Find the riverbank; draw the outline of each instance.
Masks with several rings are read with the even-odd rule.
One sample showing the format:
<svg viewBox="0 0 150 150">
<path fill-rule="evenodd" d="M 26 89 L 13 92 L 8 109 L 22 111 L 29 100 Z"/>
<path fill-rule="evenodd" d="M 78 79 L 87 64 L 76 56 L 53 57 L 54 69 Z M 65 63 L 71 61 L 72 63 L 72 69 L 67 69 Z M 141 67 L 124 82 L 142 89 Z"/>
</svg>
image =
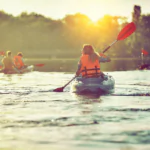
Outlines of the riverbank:
<svg viewBox="0 0 150 150">
<path fill-rule="evenodd" d="M 67 72 L 73 72 L 77 69 L 77 65 L 79 60 L 79 58 L 72 58 L 66 59 L 62 58 L 56 59 L 58 58 L 26 58 L 25 60 L 28 65 L 37 64 L 41 63 L 46 65 L 42 66 L 44 67 L 36 67 L 36 70 L 42 71 L 46 71 L 46 72 L 50 71 Z M 138 69 L 138 66 L 142 64 L 141 59 L 140 57 L 133 57 L 131 58 L 111 58 L 111 62 L 109 63 L 102 63 L 101 66 L 101 70 L 106 71 L 119 71 L 134 70 Z M 150 63 L 150 58 L 145 58 L 144 61 L 146 63 Z"/>
</svg>

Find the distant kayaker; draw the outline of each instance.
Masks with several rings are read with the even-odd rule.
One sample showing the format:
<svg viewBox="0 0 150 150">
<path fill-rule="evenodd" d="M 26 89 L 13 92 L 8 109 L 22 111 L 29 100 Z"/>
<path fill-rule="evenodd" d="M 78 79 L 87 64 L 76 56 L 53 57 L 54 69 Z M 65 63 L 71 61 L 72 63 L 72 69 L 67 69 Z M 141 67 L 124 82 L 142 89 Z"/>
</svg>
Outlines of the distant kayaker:
<svg viewBox="0 0 150 150">
<path fill-rule="evenodd" d="M 14 55 L 14 63 L 18 70 L 19 68 L 19 70 L 22 69 L 23 69 L 27 67 L 27 64 L 26 66 L 23 56 L 24 55 L 20 52 L 19 51 L 15 57 Z"/>
<path fill-rule="evenodd" d="M 80 60 L 78 64 L 78 68 L 76 72 L 76 74 L 78 77 L 81 73 L 83 77 L 97 77 L 101 75 L 103 75 L 103 74 L 100 70 L 100 62 L 109 62 L 111 61 L 109 57 L 106 56 L 102 53 L 100 54 L 94 50 L 93 46 L 91 45 L 85 44 L 87 45 L 83 45 L 82 53 L 82 57 L 81 55 Z"/>
<path fill-rule="evenodd" d="M 1 72 L 8 73 L 17 72 L 15 73 L 19 73 L 21 72 L 17 69 L 16 68 L 15 63 L 14 65 L 13 60 L 11 55 L 11 51 L 7 51 L 6 53 L 6 57 L 5 55 L 3 59 L 2 58 L 3 69 L 2 67 Z"/>
</svg>

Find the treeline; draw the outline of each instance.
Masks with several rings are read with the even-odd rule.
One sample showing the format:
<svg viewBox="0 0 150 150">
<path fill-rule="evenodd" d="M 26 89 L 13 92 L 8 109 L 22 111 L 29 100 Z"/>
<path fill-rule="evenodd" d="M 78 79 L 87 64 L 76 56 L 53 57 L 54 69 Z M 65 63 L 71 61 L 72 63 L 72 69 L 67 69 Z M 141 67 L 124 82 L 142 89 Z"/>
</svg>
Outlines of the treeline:
<svg viewBox="0 0 150 150">
<path fill-rule="evenodd" d="M 115 40 L 119 32 L 128 22 L 128 18 L 121 16 L 113 16 L 107 15 L 100 19 L 94 24 L 86 15 L 78 13 L 73 15 L 66 15 L 63 19 L 59 20 L 55 20 L 44 16 L 39 14 L 33 13 L 29 14 L 25 12 L 21 13 L 19 16 L 15 17 L 0 10 L 0 51 L 11 50 L 14 55 L 20 51 L 24 53 L 25 57 L 34 58 L 79 58 L 83 44 L 92 44 L 97 51 L 102 51 L 110 44 Z M 129 37 L 125 40 L 120 42 L 120 41 L 111 48 L 107 53 L 110 57 L 140 57 L 141 47 L 150 52 L 150 14 L 145 15 L 140 15 L 136 21 L 135 21 L 134 14 L 132 19 L 134 20 L 136 24 L 137 28 L 136 32 Z"/>
</svg>

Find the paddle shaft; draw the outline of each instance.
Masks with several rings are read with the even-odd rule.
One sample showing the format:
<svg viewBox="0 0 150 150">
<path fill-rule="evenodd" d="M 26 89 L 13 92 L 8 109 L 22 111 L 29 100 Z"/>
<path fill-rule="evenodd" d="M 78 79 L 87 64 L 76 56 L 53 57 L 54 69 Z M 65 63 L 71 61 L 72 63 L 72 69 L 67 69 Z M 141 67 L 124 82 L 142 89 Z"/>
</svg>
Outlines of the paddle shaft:
<svg viewBox="0 0 150 150">
<path fill-rule="evenodd" d="M 118 40 L 116 40 L 110 44 L 106 49 L 105 47 L 105 51 L 104 49 L 102 53 L 105 53 L 111 46 L 115 44 Z"/>
<path fill-rule="evenodd" d="M 64 88 L 78 76 L 76 76 L 72 78 L 68 83 L 63 86 L 63 88 Z"/>
</svg>

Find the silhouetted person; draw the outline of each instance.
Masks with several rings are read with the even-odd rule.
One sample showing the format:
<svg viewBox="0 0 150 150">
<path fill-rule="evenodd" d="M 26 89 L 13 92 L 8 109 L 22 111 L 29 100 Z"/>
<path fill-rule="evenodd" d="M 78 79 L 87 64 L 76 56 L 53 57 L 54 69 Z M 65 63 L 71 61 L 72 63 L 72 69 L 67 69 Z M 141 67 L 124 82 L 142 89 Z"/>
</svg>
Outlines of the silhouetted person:
<svg viewBox="0 0 150 150">
<path fill-rule="evenodd" d="M 4 58 L 2 60 L 3 68 L 0 70 L 3 71 L 5 73 L 9 73 L 16 72 L 14 73 L 19 73 L 21 72 L 17 69 L 16 68 L 15 63 L 14 65 L 13 60 L 11 55 L 11 51 L 7 51 L 6 53 L 6 57 L 5 55 Z"/>
</svg>

